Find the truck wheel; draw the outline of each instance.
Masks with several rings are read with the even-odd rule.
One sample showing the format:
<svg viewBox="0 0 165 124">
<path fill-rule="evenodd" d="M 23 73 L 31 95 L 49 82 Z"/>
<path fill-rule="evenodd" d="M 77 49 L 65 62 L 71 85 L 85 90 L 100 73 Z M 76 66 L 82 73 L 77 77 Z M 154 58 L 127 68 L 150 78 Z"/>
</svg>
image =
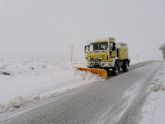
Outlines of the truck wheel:
<svg viewBox="0 0 165 124">
<path fill-rule="evenodd" d="M 113 75 L 118 75 L 119 73 L 119 67 L 117 63 L 115 63 L 115 65 L 113 69 Z"/>
<path fill-rule="evenodd" d="M 128 62 L 125 62 L 123 65 L 123 72 L 128 72 L 128 65 L 129 67 Z"/>
</svg>

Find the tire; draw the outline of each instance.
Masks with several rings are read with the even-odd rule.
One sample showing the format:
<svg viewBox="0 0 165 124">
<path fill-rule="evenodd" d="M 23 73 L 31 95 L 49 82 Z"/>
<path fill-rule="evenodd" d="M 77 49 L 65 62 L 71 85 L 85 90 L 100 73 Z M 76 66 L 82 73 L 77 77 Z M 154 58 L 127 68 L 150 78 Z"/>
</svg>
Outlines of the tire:
<svg viewBox="0 0 165 124">
<path fill-rule="evenodd" d="M 128 66 L 129 68 L 128 62 L 124 62 L 123 66 L 122 70 L 123 68 L 123 72 L 128 72 Z"/>
<path fill-rule="evenodd" d="M 113 70 L 113 75 L 118 75 L 119 73 L 119 66 L 117 62 L 116 62 L 114 67 Z"/>
</svg>

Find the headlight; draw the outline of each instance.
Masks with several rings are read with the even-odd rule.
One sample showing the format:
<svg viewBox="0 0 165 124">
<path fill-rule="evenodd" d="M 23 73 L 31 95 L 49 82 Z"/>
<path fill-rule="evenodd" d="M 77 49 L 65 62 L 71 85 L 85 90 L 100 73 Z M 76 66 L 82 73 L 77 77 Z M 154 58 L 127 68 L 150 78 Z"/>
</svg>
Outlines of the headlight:
<svg viewBox="0 0 165 124">
<path fill-rule="evenodd" d="M 89 59 L 90 61 L 91 58 L 86 57 L 86 59 Z"/>
<path fill-rule="evenodd" d="M 108 62 L 107 64 L 106 62 L 105 66 L 109 66 Z"/>
</svg>

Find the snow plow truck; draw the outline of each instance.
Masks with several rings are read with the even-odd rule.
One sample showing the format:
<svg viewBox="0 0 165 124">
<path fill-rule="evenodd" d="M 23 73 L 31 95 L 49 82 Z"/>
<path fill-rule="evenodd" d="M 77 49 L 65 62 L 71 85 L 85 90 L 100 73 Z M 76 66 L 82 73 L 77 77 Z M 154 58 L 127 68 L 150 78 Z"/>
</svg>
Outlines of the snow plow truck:
<svg viewBox="0 0 165 124">
<path fill-rule="evenodd" d="M 128 56 L 128 49 L 127 44 L 122 42 L 116 43 L 115 38 L 111 37 L 110 38 L 93 40 L 91 41 L 87 41 L 87 44 L 84 49 L 86 59 L 87 63 L 87 67 L 76 67 L 78 70 L 90 72 L 98 75 L 102 77 L 103 78 L 107 78 L 112 71 L 113 76 L 114 75 L 118 75 L 121 71 L 126 72 L 128 71 L 130 60 Z"/>
</svg>

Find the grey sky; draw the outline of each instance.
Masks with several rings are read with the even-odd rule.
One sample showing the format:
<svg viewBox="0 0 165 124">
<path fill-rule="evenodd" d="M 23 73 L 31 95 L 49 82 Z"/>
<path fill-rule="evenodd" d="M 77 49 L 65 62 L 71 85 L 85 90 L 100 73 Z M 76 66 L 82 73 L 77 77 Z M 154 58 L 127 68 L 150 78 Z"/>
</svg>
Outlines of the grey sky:
<svg viewBox="0 0 165 124">
<path fill-rule="evenodd" d="M 130 49 L 130 58 L 135 59 L 138 53 L 141 59 L 158 59 L 162 58 L 161 53 L 158 48 L 162 44 L 165 42 L 165 0 L 0 0 L 0 55 L 21 55 L 50 56 L 60 58 L 68 58 L 70 54 L 70 45 L 74 43 L 74 57 L 83 57 L 83 47 L 87 40 L 112 36 L 116 38 L 118 41 L 127 42 Z"/>
</svg>

